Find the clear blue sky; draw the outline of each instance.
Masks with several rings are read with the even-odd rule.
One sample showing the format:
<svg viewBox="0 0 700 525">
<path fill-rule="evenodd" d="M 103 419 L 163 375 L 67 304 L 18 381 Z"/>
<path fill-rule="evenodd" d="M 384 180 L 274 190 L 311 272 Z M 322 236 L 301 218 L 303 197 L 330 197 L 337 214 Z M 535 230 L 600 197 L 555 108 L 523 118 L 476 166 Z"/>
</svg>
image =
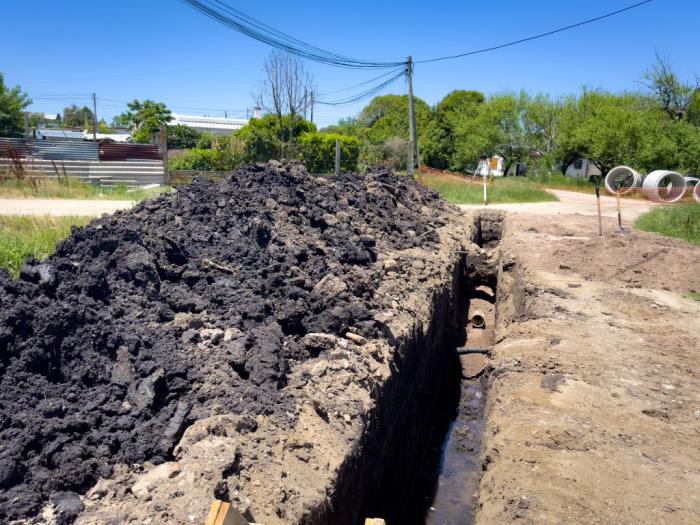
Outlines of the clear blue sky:
<svg viewBox="0 0 700 525">
<path fill-rule="evenodd" d="M 124 109 L 124 101 L 149 98 L 164 102 L 178 113 L 219 115 L 226 108 L 231 116 L 245 115 L 262 80 L 261 65 L 270 49 L 207 18 L 177 0 L 123 0 L 114 2 L 87 0 L 2 0 L 3 21 L 0 33 L 1 69 L 10 85 L 20 85 L 34 97 L 33 111 L 60 112 L 68 103 L 87 104 L 93 90 L 98 95 L 98 116 L 107 120 Z M 656 0 L 650 4 L 607 20 L 544 39 L 483 55 L 416 67 L 415 93 L 432 105 L 453 89 L 475 89 L 488 93 L 520 89 L 557 95 L 577 92 L 584 85 L 616 91 L 639 88 L 638 80 L 653 61 L 655 50 L 668 57 L 684 79 L 700 73 L 700 3 L 693 0 Z M 286 1 L 246 2 L 227 0 L 231 5 L 272 26 L 325 49 L 362 59 L 401 60 L 411 53 L 417 60 L 461 52 L 527 36 L 625 7 L 635 0 L 546 0 L 468 1 L 442 0 L 393 2 L 370 0 L 346 2 Z M 379 72 L 347 70 L 311 64 L 318 90 L 322 93 L 342 89 L 376 76 Z M 321 126 L 333 123 L 340 117 L 356 114 L 366 102 L 345 108 L 317 107 L 316 120 Z M 405 83 L 401 79 L 385 91 L 405 94 Z"/>
</svg>

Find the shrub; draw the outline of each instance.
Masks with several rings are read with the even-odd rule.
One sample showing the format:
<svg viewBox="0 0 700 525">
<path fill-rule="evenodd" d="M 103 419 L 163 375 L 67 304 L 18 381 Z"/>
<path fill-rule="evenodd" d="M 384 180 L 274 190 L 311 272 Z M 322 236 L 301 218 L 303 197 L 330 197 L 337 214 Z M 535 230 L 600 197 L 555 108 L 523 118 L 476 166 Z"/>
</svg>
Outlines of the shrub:
<svg viewBox="0 0 700 525">
<path fill-rule="evenodd" d="M 183 125 L 167 126 L 167 141 L 168 149 L 188 149 L 197 147 L 198 142 L 200 138 L 201 133 L 194 129 Z"/>
<path fill-rule="evenodd" d="M 341 159 L 340 166 L 342 171 L 356 171 L 361 147 L 361 142 L 359 138 L 332 133 L 306 132 L 302 135 L 299 142 L 300 150 L 300 158 L 310 173 L 329 173 L 335 171 L 335 148 L 336 140 L 340 140 L 341 152 Z"/>
<path fill-rule="evenodd" d="M 193 149 L 185 151 L 180 157 L 171 159 L 169 163 L 169 170 L 222 171 L 229 171 L 234 169 L 241 164 L 242 160 L 241 156 L 235 154 L 228 148 L 222 150 L 200 149 Z"/>
</svg>

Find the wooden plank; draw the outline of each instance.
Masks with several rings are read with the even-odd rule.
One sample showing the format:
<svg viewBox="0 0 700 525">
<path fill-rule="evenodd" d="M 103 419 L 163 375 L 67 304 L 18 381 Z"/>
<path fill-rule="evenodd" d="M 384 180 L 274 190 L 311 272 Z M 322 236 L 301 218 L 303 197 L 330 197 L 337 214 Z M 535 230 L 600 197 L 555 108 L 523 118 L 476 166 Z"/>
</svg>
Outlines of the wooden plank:
<svg viewBox="0 0 700 525">
<path fill-rule="evenodd" d="M 366 518 L 365 523 L 365 525 L 386 525 L 385 521 L 383 519 L 379 518 Z"/>
<path fill-rule="evenodd" d="M 220 500 L 213 500 L 205 525 L 249 525 L 248 521 L 236 510 L 228 502 L 224 502 Z"/>
</svg>

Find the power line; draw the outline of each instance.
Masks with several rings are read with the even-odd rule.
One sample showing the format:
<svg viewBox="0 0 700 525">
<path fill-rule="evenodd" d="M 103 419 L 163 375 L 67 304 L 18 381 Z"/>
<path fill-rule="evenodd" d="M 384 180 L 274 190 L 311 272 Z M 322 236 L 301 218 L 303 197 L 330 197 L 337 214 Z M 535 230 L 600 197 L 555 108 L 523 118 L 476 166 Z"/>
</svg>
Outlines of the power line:
<svg viewBox="0 0 700 525">
<path fill-rule="evenodd" d="M 332 101 L 325 101 L 319 100 L 314 102 L 319 104 L 331 106 L 346 106 L 354 104 L 360 101 L 371 97 L 376 94 L 399 78 L 404 76 L 406 72 L 404 68 L 399 68 L 401 69 L 388 79 L 380 83 L 361 93 L 349 96 L 343 99 Z"/>
<path fill-rule="evenodd" d="M 325 50 L 286 34 L 251 17 L 233 8 L 220 0 L 180 0 L 206 16 L 232 29 L 273 47 L 319 63 L 341 67 L 361 69 L 385 69 L 400 66 L 404 62 L 387 62 L 362 60 L 349 57 Z"/>
<path fill-rule="evenodd" d="M 646 0 L 603 15 L 549 31 L 517 40 L 490 47 L 458 54 L 434 58 L 414 61 L 416 63 L 428 63 L 464 57 L 493 51 L 549 36 L 565 31 L 608 18 L 639 7 L 652 2 L 652 0 Z"/>
</svg>

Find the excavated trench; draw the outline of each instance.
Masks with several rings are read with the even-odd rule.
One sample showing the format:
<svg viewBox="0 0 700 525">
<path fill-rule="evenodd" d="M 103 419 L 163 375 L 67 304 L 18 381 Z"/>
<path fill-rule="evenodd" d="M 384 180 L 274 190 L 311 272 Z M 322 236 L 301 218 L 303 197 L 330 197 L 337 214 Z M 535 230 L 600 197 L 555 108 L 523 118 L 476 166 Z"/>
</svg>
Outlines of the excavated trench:
<svg viewBox="0 0 700 525">
<path fill-rule="evenodd" d="M 356 524 L 368 517 L 383 518 L 388 525 L 399 524 L 416 525 L 446 523 L 468 524 L 473 522 L 474 496 L 479 484 L 481 470 L 479 460 L 486 389 L 487 357 L 484 351 L 493 343 L 498 267 L 493 252 L 501 237 L 502 215 L 484 214 L 476 217 L 472 241 L 482 250 L 462 253 L 452 272 L 452 283 L 433 299 L 433 316 L 426 330 L 415 329 L 410 339 L 400 342 L 400 363 L 385 388 L 371 421 L 359 454 L 345 464 L 339 475 L 331 504 L 309 516 L 305 523 Z M 482 316 L 486 325 L 478 328 L 470 321 L 475 314 Z"/>
</svg>

